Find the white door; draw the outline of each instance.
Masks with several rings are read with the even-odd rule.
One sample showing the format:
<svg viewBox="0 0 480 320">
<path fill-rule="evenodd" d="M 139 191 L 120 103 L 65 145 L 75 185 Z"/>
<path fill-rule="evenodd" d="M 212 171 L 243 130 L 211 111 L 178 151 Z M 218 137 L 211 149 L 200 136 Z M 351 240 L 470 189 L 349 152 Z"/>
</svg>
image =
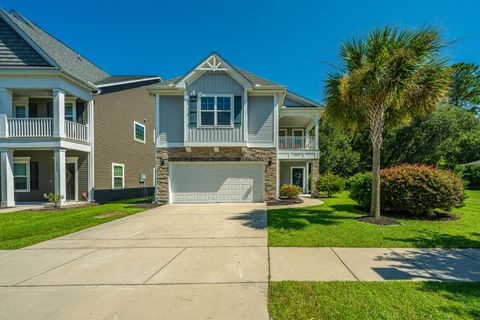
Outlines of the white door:
<svg viewBox="0 0 480 320">
<path fill-rule="evenodd" d="M 264 176 L 263 163 L 257 162 L 170 162 L 170 180 L 171 196 L 174 203 L 212 203 L 219 202 L 223 203 L 232 202 L 263 202 L 264 188 Z"/>
</svg>

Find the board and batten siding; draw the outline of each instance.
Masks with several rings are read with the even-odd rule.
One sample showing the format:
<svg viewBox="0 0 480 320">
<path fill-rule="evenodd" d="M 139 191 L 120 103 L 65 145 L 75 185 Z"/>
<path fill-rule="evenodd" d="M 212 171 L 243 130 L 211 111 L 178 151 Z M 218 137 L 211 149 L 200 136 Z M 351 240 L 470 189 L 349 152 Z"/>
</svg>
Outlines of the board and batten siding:
<svg viewBox="0 0 480 320">
<path fill-rule="evenodd" d="M 249 96 L 248 101 L 248 143 L 251 145 L 269 145 L 273 146 L 274 140 L 274 96 Z"/>
<path fill-rule="evenodd" d="M 187 86 L 187 92 L 189 95 L 214 94 L 230 94 L 236 96 L 242 96 L 242 101 L 243 99 L 244 88 L 235 80 L 225 72 L 213 72 L 205 72 L 203 75 Z M 244 142 L 243 131 L 243 120 L 241 124 L 233 127 L 234 128 L 203 128 L 195 126 L 189 126 L 187 131 L 188 133 L 188 142 L 217 142 L 221 143 L 236 142 Z"/>
<path fill-rule="evenodd" d="M 159 96 L 159 118 L 160 126 L 158 136 L 159 142 L 159 146 L 167 146 L 167 143 L 183 143 L 184 139 L 183 137 L 184 133 L 184 96 L 175 96 Z"/>
</svg>

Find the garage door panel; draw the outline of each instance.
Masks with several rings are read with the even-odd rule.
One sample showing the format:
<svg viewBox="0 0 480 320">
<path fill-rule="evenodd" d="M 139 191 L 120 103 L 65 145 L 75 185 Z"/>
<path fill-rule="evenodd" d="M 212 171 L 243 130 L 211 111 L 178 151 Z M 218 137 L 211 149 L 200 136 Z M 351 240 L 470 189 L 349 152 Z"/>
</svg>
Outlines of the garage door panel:
<svg viewBox="0 0 480 320">
<path fill-rule="evenodd" d="M 263 201 L 263 165 L 260 163 L 250 164 L 213 163 L 203 164 L 181 163 L 170 162 L 171 166 L 170 179 L 173 201 L 177 203 L 220 202 L 259 202 Z"/>
</svg>

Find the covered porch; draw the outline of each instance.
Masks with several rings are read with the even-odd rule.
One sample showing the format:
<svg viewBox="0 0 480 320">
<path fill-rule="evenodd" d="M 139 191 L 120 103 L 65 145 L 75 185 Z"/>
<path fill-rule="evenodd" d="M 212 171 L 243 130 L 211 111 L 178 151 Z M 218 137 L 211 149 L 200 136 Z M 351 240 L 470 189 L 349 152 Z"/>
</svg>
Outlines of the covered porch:
<svg viewBox="0 0 480 320">
<path fill-rule="evenodd" d="M 279 173 L 279 181 L 280 187 L 285 184 L 291 184 L 296 185 L 302 188 L 302 194 L 311 194 L 311 189 L 312 163 L 319 160 L 290 160 L 286 160 L 280 160 L 278 169 Z"/>
<path fill-rule="evenodd" d="M 47 202 L 44 195 L 50 192 L 64 196 L 60 205 L 69 205 L 83 201 L 91 200 L 93 185 L 89 171 L 89 152 L 60 148 L 47 148 L 43 149 L 17 149 L 1 150 L 1 170 L 0 175 L 1 207 L 13 207 L 19 204 L 26 207 Z"/>
</svg>

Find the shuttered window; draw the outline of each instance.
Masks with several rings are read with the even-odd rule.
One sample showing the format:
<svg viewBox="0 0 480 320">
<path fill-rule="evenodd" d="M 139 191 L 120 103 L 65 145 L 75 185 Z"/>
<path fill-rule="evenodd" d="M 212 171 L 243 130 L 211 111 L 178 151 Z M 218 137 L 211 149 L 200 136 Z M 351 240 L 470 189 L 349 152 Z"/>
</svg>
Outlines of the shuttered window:
<svg viewBox="0 0 480 320">
<path fill-rule="evenodd" d="M 189 101 L 189 126 L 196 126 L 197 124 L 197 97 L 195 94 L 194 96 L 190 96 Z"/>
<path fill-rule="evenodd" d="M 234 99 L 234 125 L 241 125 L 242 122 L 241 117 L 242 111 L 241 113 L 242 107 L 242 96 L 235 96 Z"/>
<path fill-rule="evenodd" d="M 39 172 L 38 167 L 39 169 L 39 163 L 35 161 L 36 162 L 30 162 L 30 189 L 33 190 L 39 190 Z"/>
</svg>

